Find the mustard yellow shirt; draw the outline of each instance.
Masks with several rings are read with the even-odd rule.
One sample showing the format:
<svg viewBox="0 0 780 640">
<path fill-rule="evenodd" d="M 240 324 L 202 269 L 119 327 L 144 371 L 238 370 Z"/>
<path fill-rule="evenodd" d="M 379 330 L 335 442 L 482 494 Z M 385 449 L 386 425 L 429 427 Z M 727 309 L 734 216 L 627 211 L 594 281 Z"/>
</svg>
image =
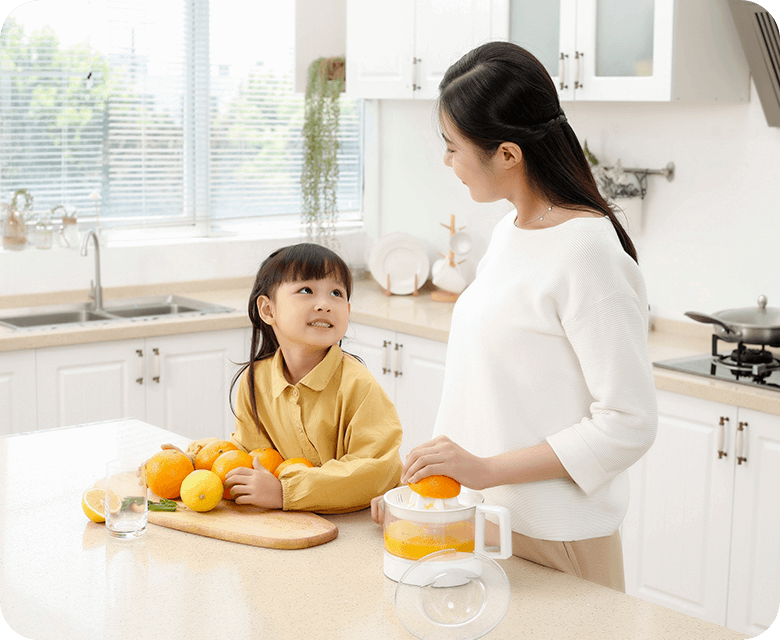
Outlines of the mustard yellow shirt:
<svg viewBox="0 0 780 640">
<path fill-rule="evenodd" d="M 283 458 L 302 457 L 312 462 L 314 467 L 292 466 L 279 475 L 283 486 L 284 510 L 303 510 L 324 513 L 340 513 L 358 510 L 369 506 L 371 499 L 398 485 L 402 466 L 398 451 L 402 440 L 402 430 L 395 407 L 378 382 L 362 363 L 333 346 L 322 361 L 295 385 L 288 383 L 283 374 L 283 360 L 280 350 L 271 358 L 255 363 L 255 391 L 260 430 L 253 421 L 246 373 L 239 383 L 236 400 L 236 430 L 231 439 L 246 452 L 269 445 L 279 451 Z"/>
</svg>

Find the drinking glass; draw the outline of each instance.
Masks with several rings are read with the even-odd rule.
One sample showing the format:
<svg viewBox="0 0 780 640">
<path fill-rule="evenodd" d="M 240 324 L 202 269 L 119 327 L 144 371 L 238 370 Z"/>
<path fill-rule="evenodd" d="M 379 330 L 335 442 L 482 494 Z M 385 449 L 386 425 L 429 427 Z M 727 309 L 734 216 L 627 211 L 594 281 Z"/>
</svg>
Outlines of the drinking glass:
<svg viewBox="0 0 780 640">
<path fill-rule="evenodd" d="M 112 461 L 107 464 L 106 483 L 107 491 L 113 492 L 119 500 L 113 504 L 107 493 L 105 505 L 106 527 L 111 535 L 120 538 L 133 538 L 141 535 L 146 531 L 148 510 L 147 503 L 147 489 L 145 475 L 141 469 L 142 464 L 135 460 L 122 459 Z"/>
</svg>

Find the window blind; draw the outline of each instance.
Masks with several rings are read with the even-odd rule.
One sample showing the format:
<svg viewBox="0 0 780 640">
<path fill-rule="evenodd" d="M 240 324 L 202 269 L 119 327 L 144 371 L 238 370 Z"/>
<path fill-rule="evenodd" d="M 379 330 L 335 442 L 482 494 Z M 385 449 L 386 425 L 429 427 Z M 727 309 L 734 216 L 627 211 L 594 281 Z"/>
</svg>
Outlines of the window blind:
<svg viewBox="0 0 780 640">
<path fill-rule="evenodd" d="M 36 214 L 58 205 L 77 207 L 80 219 L 94 217 L 95 205 L 89 196 L 97 190 L 101 225 L 117 226 L 218 223 L 247 218 L 289 217 L 291 226 L 297 226 L 301 208 L 300 181 L 302 158 L 303 95 L 293 92 L 294 2 L 233 0 L 229 2 L 125 0 L 68 0 L 67 11 L 55 11 L 56 3 L 38 0 L 33 14 L 22 5 L 5 22 L 0 39 L 0 198 L 22 187 L 34 194 Z M 356 216 L 361 207 L 362 175 L 362 104 L 358 101 L 341 99 L 338 211 Z"/>
</svg>

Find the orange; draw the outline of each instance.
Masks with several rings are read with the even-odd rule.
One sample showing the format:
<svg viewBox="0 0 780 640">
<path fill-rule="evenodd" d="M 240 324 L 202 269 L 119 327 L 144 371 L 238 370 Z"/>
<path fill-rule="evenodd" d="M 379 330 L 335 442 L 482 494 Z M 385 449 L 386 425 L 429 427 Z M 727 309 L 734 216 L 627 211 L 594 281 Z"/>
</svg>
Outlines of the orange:
<svg viewBox="0 0 780 640">
<path fill-rule="evenodd" d="M 243 467 L 253 469 L 253 458 L 246 452 L 239 450 L 231 450 L 220 455 L 214 462 L 211 470 L 216 474 L 224 485 L 228 472 L 236 468 Z M 232 500 L 233 499 L 230 493 L 230 488 L 226 487 L 223 494 L 223 498 Z"/>
<path fill-rule="evenodd" d="M 181 487 L 181 499 L 188 508 L 198 512 L 210 511 L 218 505 L 223 496 L 223 485 L 216 473 L 210 470 L 200 469 L 192 472 L 184 480 Z"/>
<path fill-rule="evenodd" d="M 213 463 L 221 454 L 231 450 L 238 450 L 237 446 L 231 442 L 224 440 L 216 440 L 209 443 L 202 447 L 196 455 L 194 468 L 197 470 L 202 469 L 211 470 Z"/>
<path fill-rule="evenodd" d="M 250 456 L 259 458 L 261 463 L 269 472 L 273 473 L 276 469 L 284 460 L 280 453 L 275 449 L 267 447 L 259 448 L 249 452 Z"/>
<path fill-rule="evenodd" d="M 169 499 L 179 498 L 181 485 L 186 476 L 195 469 L 189 457 L 180 451 L 173 449 L 165 449 L 153 455 L 146 464 L 147 485 L 158 497 Z"/>
<path fill-rule="evenodd" d="M 282 471 L 290 466 L 297 464 L 303 464 L 308 467 L 314 467 L 313 463 L 306 459 L 301 457 L 294 457 L 289 459 L 288 459 L 279 464 L 274 472 L 275 477 L 279 478 Z"/>
<path fill-rule="evenodd" d="M 450 477 L 441 475 L 431 475 L 415 483 L 410 483 L 408 488 L 424 497 L 445 499 L 457 497 L 460 493 L 461 487 L 460 483 Z"/>
</svg>

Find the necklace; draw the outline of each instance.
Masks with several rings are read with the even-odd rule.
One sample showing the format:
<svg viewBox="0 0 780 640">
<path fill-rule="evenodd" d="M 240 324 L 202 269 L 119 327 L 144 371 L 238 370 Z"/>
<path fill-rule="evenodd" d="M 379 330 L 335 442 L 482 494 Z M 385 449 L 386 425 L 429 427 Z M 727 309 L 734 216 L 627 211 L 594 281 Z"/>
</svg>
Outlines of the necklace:
<svg viewBox="0 0 780 640">
<path fill-rule="evenodd" d="M 515 221 L 515 226 L 520 227 L 524 226 L 531 223 L 535 221 L 543 221 L 545 216 L 553 209 L 551 204 L 547 209 L 540 217 L 532 219 L 528 221 L 523 223 L 519 223 L 517 217 Z"/>
</svg>

